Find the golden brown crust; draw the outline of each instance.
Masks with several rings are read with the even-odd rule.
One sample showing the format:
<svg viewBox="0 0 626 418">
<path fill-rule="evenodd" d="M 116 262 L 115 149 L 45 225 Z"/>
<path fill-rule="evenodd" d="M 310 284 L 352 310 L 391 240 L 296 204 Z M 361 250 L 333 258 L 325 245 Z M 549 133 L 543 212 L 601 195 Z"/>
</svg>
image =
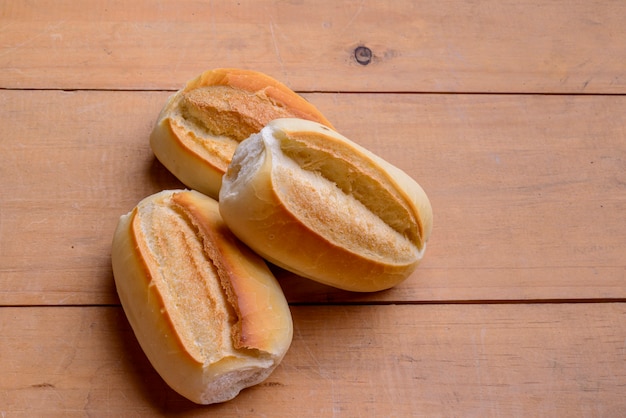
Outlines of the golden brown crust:
<svg viewBox="0 0 626 418">
<path fill-rule="evenodd" d="M 271 262 L 298 274 L 335 287 L 356 291 L 376 291 L 391 287 L 402 281 L 416 268 L 422 257 L 431 231 L 432 213 L 429 201 L 420 186 L 405 173 L 339 134 L 313 122 L 296 119 L 274 120 L 259 133 L 241 143 L 225 176 L 219 204 L 224 221 L 238 237 Z"/>
<path fill-rule="evenodd" d="M 243 388 L 263 381 L 282 359 L 292 340 L 292 325 L 289 309 L 281 289 L 262 259 L 239 242 L 221 220 L 217 204 L 214 200 L 193 191 L 165 191 L 144 199 L 131 213 L 121 218 L 113 240 L 112 259 L 115 281 L 122 304 L 139 342 L 155 368 L 172 388 L 195 402 L 202 403 L 221 402 L 232 398 Z"/>
<path fill-rule="evenodd" d="M 204 244 L 204 251 L 212 261 L 229 302 L 236 313 L 237 321 L 233 326 L 233 340 L 236 348 L 245 348 L 266 351 L 272 353 L 276 352 L 276 343 L 285 344 L 280 339 L 280 335 L 289 324 L 285 316 L 283 297 L 269 269 L 262 259 L 236 238 L 221 218 L 217 202 L 208 199 L 200 199 L 196 193 L 177 193 L 172 196 L 172 201 L 180 207 L 194 224 Z M 277 305 L 283 309 L 276 309 Z"/>
<path fill-rule="evenodd" d="M 332 128 L 330 123 L 321 112 L 299 95 L 280 82 L 260 72 L 231 68 L 206 71 L 191 81 L 168 100 L 161 112 L 150 138 L 151 147 L 159 160 L 187 186 L 217 199 L 223 175 L 239 142 L 258 131 L 273 119 L 289 117 L 296 117 L 316 121 Z"/>
<path fill-rule="evenodd" d="M 269 101 L 275 105 L 289 110 L 293 115 L 292 117 L 316 121 L 333 129 L 331 122 L 318 110 L 311 104 L 284 84 L 273 78 L 263 73 L 251 70 L 232 68 L 221 68 L 212 70 L 205 72 L 195 79 L 189 82 L 185 88 L 187 92 L 200 87 L 211 86 L 228 86 L 232 88 L 259 95 L 261 97 L 266 97 Z M 268 123 L 271 119 L 260 125 L 263 126 Z"/>
</svg>

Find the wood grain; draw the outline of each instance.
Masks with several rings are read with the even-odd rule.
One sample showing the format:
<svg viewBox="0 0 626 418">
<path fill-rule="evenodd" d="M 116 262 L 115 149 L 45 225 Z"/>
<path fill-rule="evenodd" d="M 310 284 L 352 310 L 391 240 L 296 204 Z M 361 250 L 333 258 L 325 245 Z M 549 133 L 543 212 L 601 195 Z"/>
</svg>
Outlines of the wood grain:
<svg viewBox="0 0 626 418">
<path fill-rule="evenodd" d="M 41 0 L 0 2 L 0 336 L 0 417 L 137 416 L 335 416 L 626 417 L 626 176 L 626 1 L 455 0 L 338 1 L 102 1 Z M 144 357 L 117 301 L 110 265 L 110 245 L 117 218 L 150 193 L 183 186 L 152 157 L 147 138 L 166 97 L 209 67 L 253 68 L 278 78 L 319 107 L 341 132 L 408 172 L 424 186 L 434 206 L 435 226 L 423 264 L 407 281 L 385 293 L 361 294 L 338 291 L 274 268 L 290 303 L 295 325 L 294 343 L 283 362 L 266 382 L 242 392 L 234 401 L 209 407 L 195 406 L 169 389 Z"/>
<path fill-rule="evenodd" d="M 391 291 L 364 295 L 338 291 L 278 272 L 291 303 L 358 301 L 432 301 L 626 299 L 626 132 L 622 121 L 626 110 L 625 96 L 430 95 L 310 94 L 306 97 L 324 111 L 340 131 L 407 171 L 423 185 L 432 200 L 435 214 L 434 231 L 423 263 L 407 281 Z M 0 303 L 5 305 L 46 304 L 117 304 L 110 268 L 110 241 L 118 218 L 146 196 L 163 189 L 183 186 L 154 159 L 147 140 L 154 121 L 169 92 L 114 92 L 0 91 L 0 122 L 4 128 L 0 158 Z"/>
<path fill-rule="evenodd" d="M 93 2 L 78 8 L 73 0 L 4 3 L 0 5 L 0 88 L 113 89 L 177 89 L 188 79 L 209 68 L 229 66 L 252 68 L 268 73 L 301 91 L 496 92 L 523 93 L 626 93 L 626 27 L 623 23 L 626 12 L 626 3 L 618 0 L 599 2 L 561 0 L 548 2 L 536 0 L 474 1 L 456 0 L 398 1 L 273 1 L 203 2 L 194 1 L 158 2 L 149 0 Z M 370 64 L 363 66 L 355 60 L 355 48 L 366 46 L 373 54 Z"/>
<path fill-rule="evenodd" d="M 622 416 L 626 411 L 626 304 L 586 304 L 528 305 L 339 306 L 293 307 L 295 330 L 294 342 L 283 362 L 264 384 L 243 391 L 234 401 L 210 407 L 195 406 L 169 389 L 151 367 L 135 339 L 120 307 L 42 307 L 0 308 L 0 333 L 3 337 L 3 352 L 12 354 L 0 356 L 0 413 L 4 416 L 115 416 L 119 415 L 148 416 L 163 415 L 276 416 L 346 417 L 363 416 L 456 416 L 461 410 L 463 416 Z"/>
</svg>

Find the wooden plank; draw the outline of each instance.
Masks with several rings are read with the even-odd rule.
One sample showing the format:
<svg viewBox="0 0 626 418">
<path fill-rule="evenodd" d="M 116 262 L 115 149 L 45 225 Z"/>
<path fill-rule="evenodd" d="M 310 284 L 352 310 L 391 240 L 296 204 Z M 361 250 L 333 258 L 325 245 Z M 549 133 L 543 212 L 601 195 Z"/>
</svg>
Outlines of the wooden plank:
<svg viewBox="0 0 626 418">
<path fill-rule="evenodd" d="M 181 185 L 151 156 L 147 137 L 165 99 L 163 94 L 131 94 L 52 92 L 5 91 L 0 93 L 2 121 L 6 134 L 0 139 L 3 151 L 0 160 L 0 197 L 0 293 L 3 304 L 35 304 L 116 303 L 110 265 L 110 243 L 118 217 L 132 208 L 142 196 Z M 115 102 L 123 97 L 123 103 L 120 107 Z"/>
<path fill-rule="evenodd" d="M 140 349 L 120 307 L 42 307 L 0 308 L 0 331 L 3 338 L 3 354 L 0 359 L 0 413 L 4 416 L 47 416 L 120 415 L 147 416 L 183 414 L 196 417 L 207 413 L 222 416 L 406 416 L 623 416 L 626 412 L 626 304 L 591 304 L 511 305 L 353 306 L 293 307 L 295 334 L 293 344 L 283 362 L 264 384 L 244 391 L 232 402 L 210 407 L 197 407 L 170 390 L 154 371 Z"/>
<path fill-rule="evenodd" d="M 291 303 L 378 301 L 477 301 L 481 300 L 626 299 L 626 170 L 626 132 L 622 123 L 626 107 L 625 96 L 573 96 L 310 94 L 305 96 L 321 108 L 342 132 L 407 171 L 424 186 L 432 201 L 435 215 L 435 229 L 423 263 L 407 281 L 391 291 L 365 295 L 341 292 L 278 272 Z M 5 133 L 0 139 L 0 286 L 0 305 L 117 303 L 110 268 L 110 242 L 118 218 L 144 197 L 162 189 L 182 187 L 152 156 L 148 143 L 150 129 L 169 92 L 110 92 L 0 91 L 0 121 Z"/>
<path fill-rule="evenodd" d="M 537 0 L 439 1 L 352 1 L 278 2 L 273 1 L 203 2 L 192 1 L 158 2 L 148 0 L 74 2 L 76 1 L 3 2 L 0 6 L 0 88 L 115 89 L 178 89 L 186 80 L 211 67 L 235 66 L 257 69 L 273 75 L 299 91 L 503 92 L 596 93 L 626 93 L 626 75 L 624 64 L 626 53 L 626 3 L 619 1 L 594 2 L 562 0 L 547 2 Z M 368 47 L 372 57 L 368 65 L 360 65 L 354 57 L 358 46 Z"/>
<path fill-rule="evenodd" d="M 371 301 L 382 297 L 391 300 L 461 300 L 584 299 L 588 296 L 609 299 L 626 296 L 626 231 L 620 226 L 626 224 L 626 131 L 624 127 L 625 97 L 592 97 L 481 95 L 337 95 L 331 96 L 333 108 L 326 113 L 342 117 L 336 124 L 339 130 L 403 168 L 424 186 L 433 204 L 435 214 L 433 235 L 423 263 L 408 281 L 383 295 L 360 295 L 332 292 L 326 288 L 299 281 L 290 295 L 292 301 L 316 300 L 314 294 L 327 301 Z"/>
</svg>

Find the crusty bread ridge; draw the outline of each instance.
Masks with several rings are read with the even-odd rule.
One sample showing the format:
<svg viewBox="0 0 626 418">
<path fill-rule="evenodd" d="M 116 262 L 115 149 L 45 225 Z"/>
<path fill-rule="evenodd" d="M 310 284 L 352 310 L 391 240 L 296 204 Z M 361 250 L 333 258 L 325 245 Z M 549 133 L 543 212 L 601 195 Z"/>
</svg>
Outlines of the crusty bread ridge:
<svg viewBox="0 0 626 418">
<path fill-rule="evenodd" d="M 219 208 L 224 220 L 233 233 L 270 262 L 305 277 L 339 288 L 354 291 L 375 291 L 389 288 L 401 282 L 413 272 L 422 258 L 432 229 L 432 207 L 423 189 L 406 173 L 336 132 L 318 123 L 295 118 L 282 118 L 271 122 L 257 134 L 253 134 L 239 145 L 224 178 L 219 198 Z"/>
<path fill-rule="evenodd" d="M 231 400 L 241 389 L 263 382 L 281 361 L 291 342 L 293 331 L 291 315 L 281 288 L 263 260 L 235 238 L 221 219 L 216 201 L 195 191 L 167 190 L 145 198 L 129 213 L 121 217 L 114 235 L 112 250 L 112 264 L 117 291 L 126 315 L 143 350 L 155 369 L 173 389 L 196 403 L 207 404 Z"/>
<path fill-rule="evenodd" d="M 331 124 L 312 104 L 280 82 L 262 73 L 245 69 L 222 68 L 207 71 L 187 83 L 185 87 L 170 97 L 164 106 L 151 133 L 150 142 L 153 152 L 163 165 L 188 187 L 194 189 L 214 198 L 218 197 L 222 177 L 239 142 L 256 132 L 275 118 L 294 117 L 316 121 L 332 128 Z"/>
</svg>

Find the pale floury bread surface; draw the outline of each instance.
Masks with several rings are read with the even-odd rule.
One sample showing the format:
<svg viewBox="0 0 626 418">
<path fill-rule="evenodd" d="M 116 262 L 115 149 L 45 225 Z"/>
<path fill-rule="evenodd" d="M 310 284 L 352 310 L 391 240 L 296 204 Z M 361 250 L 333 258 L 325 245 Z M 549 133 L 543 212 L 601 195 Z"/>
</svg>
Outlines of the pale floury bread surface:
<svg viewBox="0 0 626 418">
<path fill-rule="evenodd" d="M 332 128 L 330 123 L 312 104 L 280 82 L 260 72 L 241 69 L 226 68 L 209 70 L 187 83 L 185 87 L 169 98 L 159 116 L 150 138 L 152 150 L 161 163 L 185 185 L 214 198 L 218 196 L 222 177 L 238 144 L 250 135 L 257 132 L 270 121 L 277 118 L 294 117 L 317 121 Z"/>
<path fill-rule="evenodd" d="M 244 388 L 265 380 L 283 358 L 291 343 L 293 331 L 290 310 L 280 287 L 263 260 L 235 238 L 221 219 L 216 201 L 195 191 L 167 190 L 145 198 L 128 214 L 121 217 L 115 232 L 112 249 L 112 264 L 116 286 L 122 305 L 139 343 L 155 369 L 174 390 L 196 403 L 207 404 L 230 400 Z"/>
<path fill-rule="evenodd" d="M 422 258 L 432 229 L 432 208 L 424 190 L 406 173 L 336 132 L 320 124 L 300 119 L 287 118 L 272 121 L 257 134 L 253 134 L 239 145 L 223 181 L 219 199 L 220 212 L 228 226 L 238 237 L 270 262 L 300 275 L 338 288 L 355 291 L 375 291 L 389 288 L 408 278 Z"/>
</svg>

